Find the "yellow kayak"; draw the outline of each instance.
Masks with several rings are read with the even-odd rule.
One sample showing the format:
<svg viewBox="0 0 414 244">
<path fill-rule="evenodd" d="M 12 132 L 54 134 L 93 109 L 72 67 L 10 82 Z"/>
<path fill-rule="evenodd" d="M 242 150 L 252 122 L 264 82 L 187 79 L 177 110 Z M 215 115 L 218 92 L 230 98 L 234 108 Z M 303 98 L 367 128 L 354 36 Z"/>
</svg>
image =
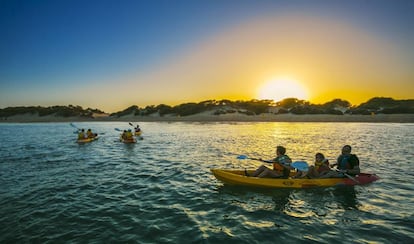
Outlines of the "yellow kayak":
<svg viewBox="0 0 414 244">
<path fill-rule="evenodd" d="M 91 138 L 78 139 L 77 142 L 78 143 L 88 143 L 94 141 L 98 139 L 98 136 Z"/>
<path fill-rule="evenodd" d="M 121 136 L 120 141 L 126 144 L 136 143 L 138 141 L 134 138 L 128 139 L 123 139 Z"/>
<path fill-rule="evenodd" d="M 136 131 L 134 132 L 135 136 L 141 136 L 142 132 L 143 131 Z"/>
<path fill-rule="evenodd" d="M 246 176 L 244 170 L 216 169 L 211 169 L 214 176 L 225 184 L 255 187 L 276 188 L 300 188 L 323 187 L 327 187 L 343 185 L 362 185 L 370 183 L 375 181 L 380 178 L 374 174 L 362 173 L 354 177 L 350 178 L 323 178 L 325 179 L 317 178 L 313 179 L 303 178 L 292 179 L 292 178 L 287 179 L 277 178 L 262 178 Z M 248 170 L 247 172 L 250 174 L 254 172 L 254 170 Z"/>
</svg>

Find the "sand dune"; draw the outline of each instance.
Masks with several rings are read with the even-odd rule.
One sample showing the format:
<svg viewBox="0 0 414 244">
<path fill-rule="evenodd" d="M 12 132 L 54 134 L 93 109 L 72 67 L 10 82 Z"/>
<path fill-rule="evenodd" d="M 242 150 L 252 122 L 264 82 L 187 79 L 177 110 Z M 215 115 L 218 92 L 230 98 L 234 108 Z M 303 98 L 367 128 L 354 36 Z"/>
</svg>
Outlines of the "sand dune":
<svg viewBox="0 0 414 244">
<path fill-rule="evenodd" d="M 61 117 L 52 115 L 46 116 L 39 116 L 35 114 L 25 114 L 13 116 L 6 118 L 0 118 L 0 122 L 6 123 L 9 122 L 19 122 L 23 123 L 34 122 L 61 122 L 84 121 L 155 121 L 180 121 L 213 122 L 227 121 L 242 122 L 326 122 L 381 122 L 404 123 L 414 123 L 414 114 L 387 114 L 365 115 L 330 115 L 326 114 L 318 115 L 305 115 L 283 114 L 264 114 L 252 116 L 239 113 L 226 114 L 220 115 L 213 115 L 211 111 L 188 116 L 176 116 L 170 115 L 160 116 L 155 114 L 148 116 L 137 116 L 129 115 L 121 117 L 99 116 L 93 118 L 79 117 Z"/>
</svg>

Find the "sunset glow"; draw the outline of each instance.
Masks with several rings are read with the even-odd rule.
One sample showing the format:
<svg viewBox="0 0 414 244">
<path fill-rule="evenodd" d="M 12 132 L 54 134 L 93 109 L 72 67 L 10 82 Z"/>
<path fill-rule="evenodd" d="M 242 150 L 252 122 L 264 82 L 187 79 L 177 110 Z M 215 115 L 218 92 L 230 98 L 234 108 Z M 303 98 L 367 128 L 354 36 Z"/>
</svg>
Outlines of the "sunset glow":
<svg viewBox="0 0 414 244">
<path fill-rule="evenodd" d="M 169 1 L 165 4 L 155 1 L 127 1 L 121 4 L 116 1 L 106 1 L 98 5 L 91 1 L 46 1 L 36 2 L 24 0 L 20 1 L 5 1 L 0 9 L 0 25 L 3 31 L 0 45 L 0 108 L 19 106 L 48 106 L 69 104 L 101 109 L 107 112 L 115 112 L 132 105 L 142 106 L 164 104 L 172 105 L 215 99 L 247 100 L 254 99 L 271 99 L 277 101 L 285 98 L 292 97 L 315 103 L 324 103 L 338 98 L 346 100 L 355 106 L 375 97 L 391 97 L 397 99 L 411 99 L 414 88 L 414 54 L 413 1 L 384 1 L 374 4 L 364 1 L 243 1 L 178 1 Z"/>
<path fill-rule="evenodd" d="M 308 98 L 307 90 L 298 82 L 292 79 L 286 78 L 281 79 L 275 79 L 265 83 L 258 90 L 258 99 L 268 99 L 276 101 L 274 102 L 280 101 L 286 98 L 297 98 L 303 100 L 307 100 Z"/>
</svg>

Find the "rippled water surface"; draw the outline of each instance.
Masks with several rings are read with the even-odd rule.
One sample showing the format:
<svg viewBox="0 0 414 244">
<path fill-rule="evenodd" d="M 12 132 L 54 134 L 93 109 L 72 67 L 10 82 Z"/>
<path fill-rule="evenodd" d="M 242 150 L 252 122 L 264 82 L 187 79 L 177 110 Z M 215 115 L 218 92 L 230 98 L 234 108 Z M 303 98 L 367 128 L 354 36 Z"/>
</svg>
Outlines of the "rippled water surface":
<svg viewBox="0 0 414 244">
<path fill-rule="evenodd" d="M 131 128 L 127 123 L 98 122 L 94 123 L 76 123 L 78 127 L 94 129 L 97 133 L 103 133 L 98 141 L 82 145 L 75 143 L 74 128 L 66 123 L 0 124 L 0 243 L 29 242 L 89 242 L 184 243 L 284 243 L 288 242 L 359 243 L 414 243 L 414 175 L 413 170 L 414 124 L 324 123 L 140 123 L 145 139 L 134 145 L 125 145 L 118 141 L 119 133 L 114 128 L 126 129 Z M 255 161 L 235 159 L 242 154 L 252 157 L 273 158 L 276 145 L 284 145 L 288 149 L 287 154 L 294 160 L 305 160 L 312 163 L 315 152 L 323 152 L 333 163 L 344 144 L 352 144 L 354 153 L 360 157 L 362 171 L 374 173 L 380 176 L 381 180 L 365 186 L 291 190 L 283 189 L 268 190 L 226 186 L 216 180 L 209 168 L 253 168 L 261 165 Z"/>
</svg>

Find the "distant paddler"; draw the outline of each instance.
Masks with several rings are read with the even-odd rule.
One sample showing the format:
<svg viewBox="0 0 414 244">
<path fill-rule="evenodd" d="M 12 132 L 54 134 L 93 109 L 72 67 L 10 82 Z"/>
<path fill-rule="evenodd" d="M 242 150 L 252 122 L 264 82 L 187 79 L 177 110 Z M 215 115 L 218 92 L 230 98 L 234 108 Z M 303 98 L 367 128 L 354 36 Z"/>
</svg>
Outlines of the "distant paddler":
<svg viewBox="0 0 414 244">
<path fill-rule="evenodd" d="M 91 129 L 88 129 L 86 135 L 87 133 L 87 138 L 93 138 L 97 137 L 98 134 L 97 133 L 93 133 Z"/>
<path fill-rule="evenodd" d="M 84 129 L 80 129 L 78 133 L 78 140 L 82 140 L 86 138 L 88 138 L 86 134 L 85 135 L 85 130 Z"/>
<path fill-rule="evenodd" d="M 128 129 L 125 133 L 125 139 L 128 140 L 132 140 L 133 139 L 133 135 L 131 129 Z"/>
<path fill-rule="evenodd" d="M 135 126 L 130 122 L 129 123 L 133 128 L 134 126 L 134 135 L 136 136 L 140 136 L 142 133 L 142 131 L 138 124 Z"/>
</svg>

